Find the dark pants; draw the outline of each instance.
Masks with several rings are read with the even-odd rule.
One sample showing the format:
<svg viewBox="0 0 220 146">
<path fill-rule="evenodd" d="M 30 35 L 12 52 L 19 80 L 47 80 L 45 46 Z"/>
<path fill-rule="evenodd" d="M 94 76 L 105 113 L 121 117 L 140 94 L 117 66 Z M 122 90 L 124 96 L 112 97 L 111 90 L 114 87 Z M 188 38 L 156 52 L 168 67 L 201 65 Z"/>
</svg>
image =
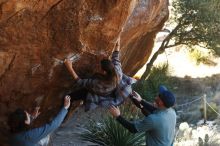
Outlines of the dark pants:
<svg viewBox="0 0 220 146">
<path fill-rule="evenodd" d="M 69 96 L 72 98 L 70 99 L 74 101 L 77 100 L 83 100 L 85 102 L 86 101 L 86 97 L 88 93 L 88 90 L 86 88 L 82 88 L 82 89 L 77 90 L 70 93 Z"/>
<path fill-rule="evenodd" d="M 79 89 L 70 93 L 69 96 L 70 96 L 72 101 L 81 100 L 83 101 L 83 105 L 85 106 L 85 112 L 87 112 L 90 108 L 90 104 L 89 104 L 87 100 L 86 102 L 87 93 L 88 95 L 88 90 L 86 88 L 82 88 L 80 89 Z"/>
</svg>

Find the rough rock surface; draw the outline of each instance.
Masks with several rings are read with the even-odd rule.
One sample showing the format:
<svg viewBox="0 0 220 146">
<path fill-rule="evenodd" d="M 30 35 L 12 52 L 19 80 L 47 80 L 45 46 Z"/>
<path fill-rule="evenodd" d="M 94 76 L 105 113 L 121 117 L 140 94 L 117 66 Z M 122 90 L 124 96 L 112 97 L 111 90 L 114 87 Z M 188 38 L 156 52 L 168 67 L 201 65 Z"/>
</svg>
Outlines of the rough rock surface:
<svg viewBox="0 0 220 146">
<path fill-rule="evenodd" d="M 124 72 L 129 75 L 133 75 L 147 60 L 152 50 L 154 39 L 157 32 L 160 31 L 168 16 L 168 0 L 96 0 L 94 1 L 88 0 L 0 0 L 0 144 L 4 144 L 8 136 L 7 117 L 9 113 L 19 107 L 29 109 L 36 103 L 40 105 L 42 113 L 40 118 L 35 122 L 35 126 L 44 123 L 56 114 L 61 105 L 64 94 L 68 93 L 73 82 L 62 63 L 62 60 L 67 57 L 72 57 L 76 71 L 83 77 L 87 77 L 94 73 L 99 67 L 99 61 L 103 58 L 108 57 L 111 53 L 116 40 L 122 30 L 121 39 L 121 56 Z"/>
</svg>

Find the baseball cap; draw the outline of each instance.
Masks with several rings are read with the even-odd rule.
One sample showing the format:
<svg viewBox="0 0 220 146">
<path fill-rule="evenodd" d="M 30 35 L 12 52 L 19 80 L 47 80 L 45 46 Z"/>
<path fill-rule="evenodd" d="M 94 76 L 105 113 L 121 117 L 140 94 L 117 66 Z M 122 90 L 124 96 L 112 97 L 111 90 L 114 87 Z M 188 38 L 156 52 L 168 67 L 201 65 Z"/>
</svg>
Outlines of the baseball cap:
<svg viewBox="0 0 220 146">
<path fill-rule="evenodd" d="M 166 87 L 167 86 L 161 85 L 159 87 L 159 96 L 162 101 L 163 101 L 164 105 L 168 108 L 174 106 L 176 99 L 172 92 L 169 91 Z"/>
</svg>

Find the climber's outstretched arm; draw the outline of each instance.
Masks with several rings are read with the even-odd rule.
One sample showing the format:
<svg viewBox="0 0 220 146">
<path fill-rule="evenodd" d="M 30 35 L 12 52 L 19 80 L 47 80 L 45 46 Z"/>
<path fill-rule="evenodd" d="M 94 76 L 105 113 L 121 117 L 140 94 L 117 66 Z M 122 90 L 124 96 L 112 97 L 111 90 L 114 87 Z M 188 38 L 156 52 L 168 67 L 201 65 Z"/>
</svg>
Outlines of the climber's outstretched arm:
<svg viewBox="0 0 220 146">
<path fill-rule="evenodd" d="M 114 51 L 119 51 L 120 49 L 120 36 L 117 41 L 115 46 Z"/>
<path fill-rule="evenodd" d="M 72 66 L 72 61 L 70 59 L 66 59 L 65 58 L 64 63 L 71 75 L 75 80 L 79 79 L 79 77 L 76 73 Z"/>
</svg>

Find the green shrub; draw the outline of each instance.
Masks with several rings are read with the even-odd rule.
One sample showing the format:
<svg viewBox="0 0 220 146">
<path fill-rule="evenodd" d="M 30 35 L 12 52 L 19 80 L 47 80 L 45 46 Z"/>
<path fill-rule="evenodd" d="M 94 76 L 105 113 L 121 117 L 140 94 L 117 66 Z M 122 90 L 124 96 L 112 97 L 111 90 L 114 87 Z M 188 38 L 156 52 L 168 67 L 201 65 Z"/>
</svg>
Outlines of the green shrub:
<svg viewBox="0 0 220 146">
<path fill-rule="evenodd" d="M 191 60 L 195 61 L 198 66 L 200 63 L 201 63 L 212 66 L 216 66 L 218 64 L 213 61 L 209 59 L 211 58 L 213 54 L 209 53 L 208 55 L 206 52 L 206 54 L 200 50 L 198 49 L 191 49 L 190 52 L 190 56 Z"/>
<path fill-rule="evenodd" d="M 80 135 L 81 139 L 85 141 L 89 141 L 95 144 L 101 145 L 104 146 L 140 146 L 145 144 L 145 137 L 144 139 L 145 134 L 143 133 L 133 134 L 131 133 L 116 121 L 116 120 L 109 116 L 107 116 L 107 117 L 97 122 L 93 121 L 89 121 L 91 122 L 86 126 L 87 131 L 81 134 Z M 121 111 L 126 118 L 130 117 L 131 118 L 136 118 L 137 114 L 138 115 L 136 110 L 132 110 L 133 108 L 132 106 L 125 104 L 126 105 L 122 106 Z"/>
</svg>

